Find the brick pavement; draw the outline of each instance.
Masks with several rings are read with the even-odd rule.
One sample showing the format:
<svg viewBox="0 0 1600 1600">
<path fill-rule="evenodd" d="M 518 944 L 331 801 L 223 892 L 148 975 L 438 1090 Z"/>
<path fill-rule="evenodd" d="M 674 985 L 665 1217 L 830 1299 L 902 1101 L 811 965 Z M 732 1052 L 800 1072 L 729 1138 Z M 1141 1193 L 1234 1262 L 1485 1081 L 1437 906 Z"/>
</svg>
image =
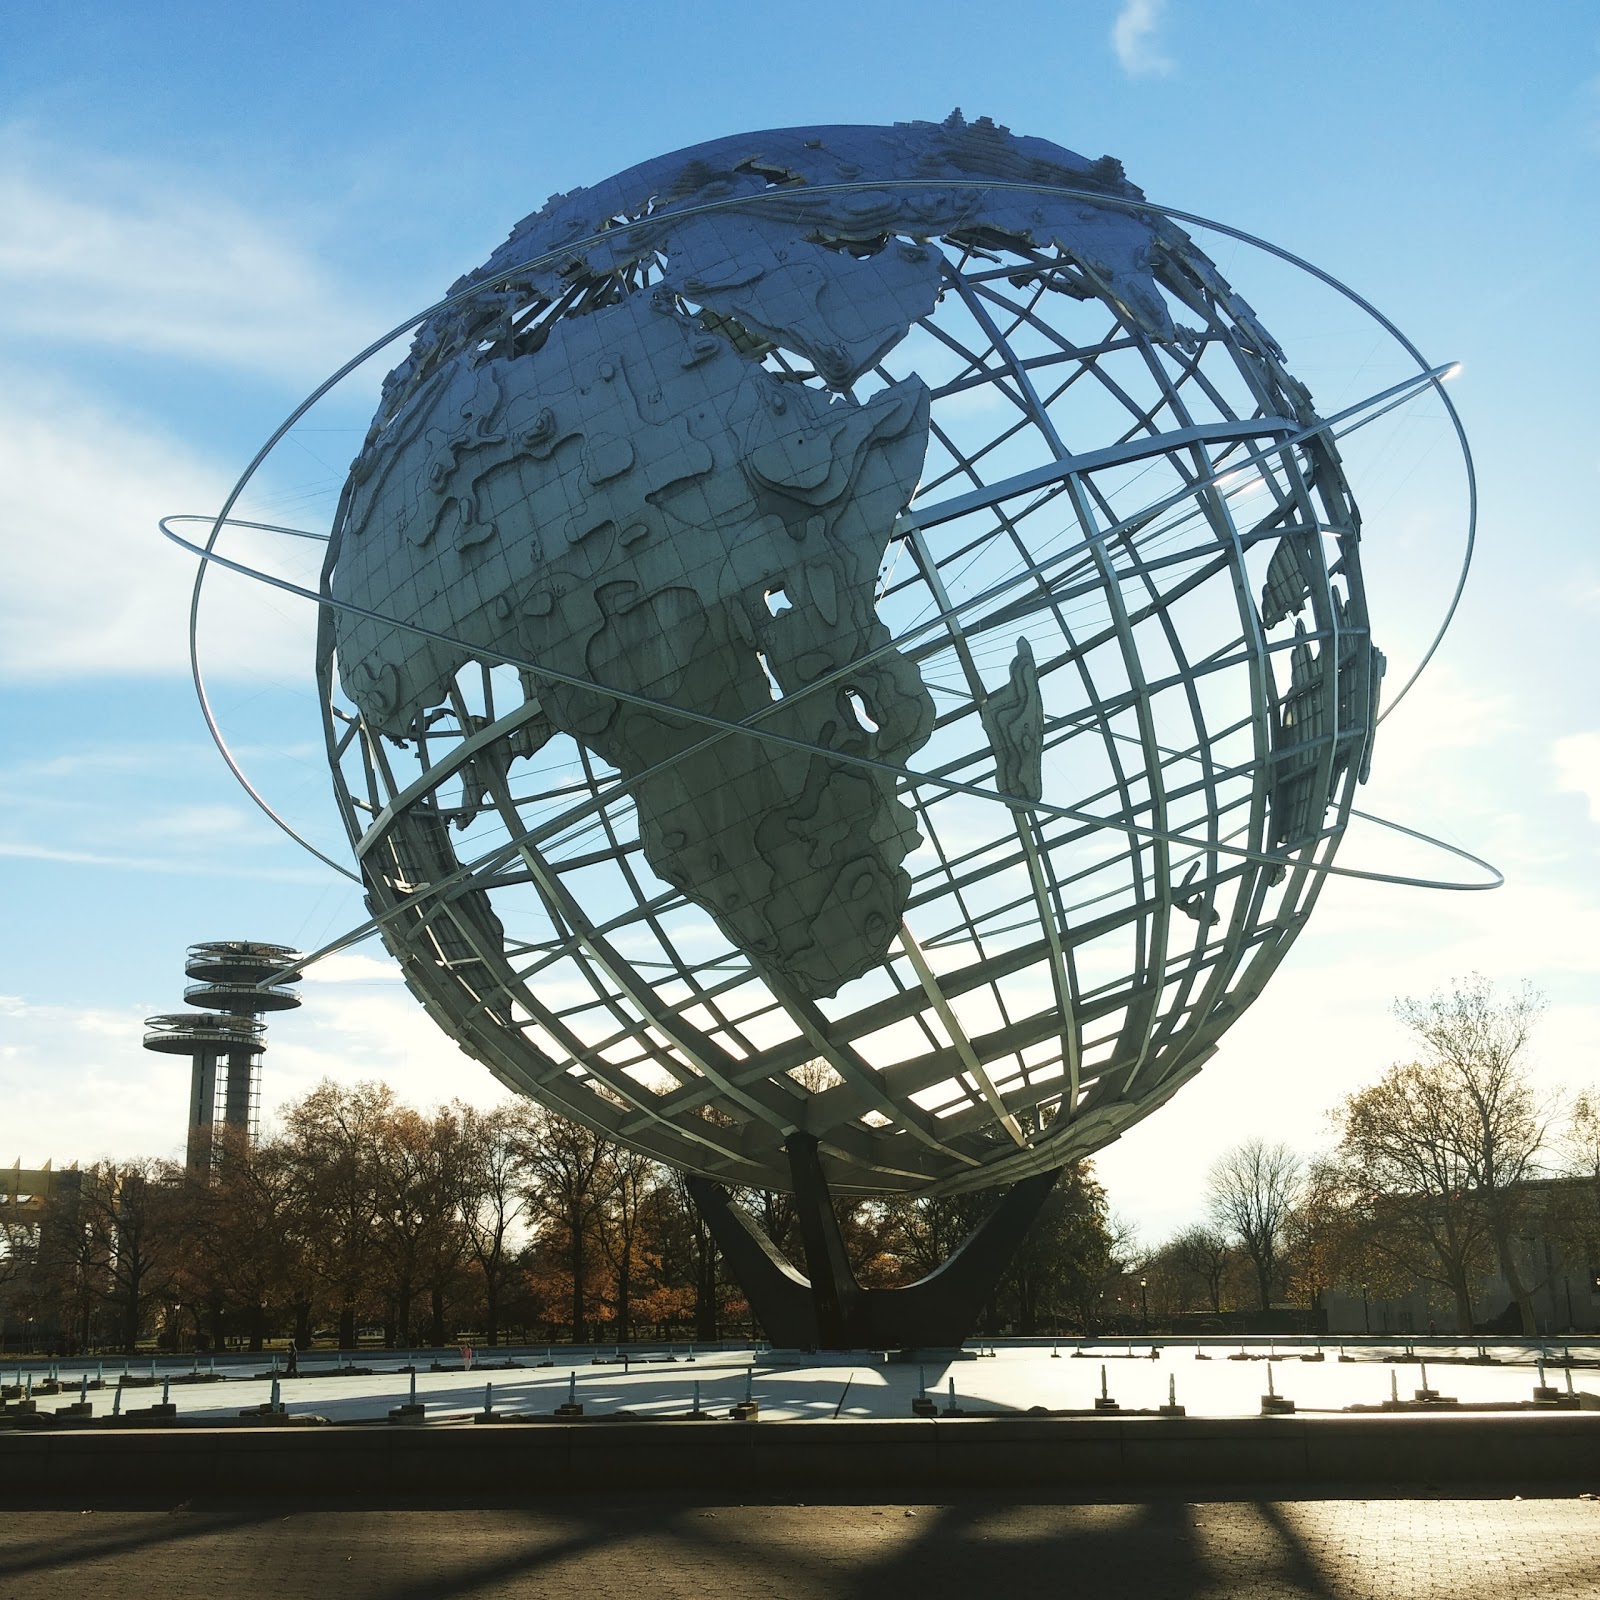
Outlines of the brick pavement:
<svg viewBox="0 0 1600 1600">
<path fill-rule="evenodd" d="M 244 1600 L 259 1595 L 375 1600 L 580 1596 L 585 1600 L 768 1600 L 875 1600 L 1060 1596 L 1154 1600 L 1405 1597 L 1409 1600 L 1600 1597 L 1600 1502 L 1568 1495 L 1513 1500 L 1508 1494 L 1470 1498 L 1161 1499 L 1143 1503 L 1016 1504 L 969 1496 L 937 1504 L 737 1504 L 645 1497 L 451 1507 L 190 1504 L 178 1507 L 8 1508 L 0 1517 L 0 1600 Z"/>
</svg>

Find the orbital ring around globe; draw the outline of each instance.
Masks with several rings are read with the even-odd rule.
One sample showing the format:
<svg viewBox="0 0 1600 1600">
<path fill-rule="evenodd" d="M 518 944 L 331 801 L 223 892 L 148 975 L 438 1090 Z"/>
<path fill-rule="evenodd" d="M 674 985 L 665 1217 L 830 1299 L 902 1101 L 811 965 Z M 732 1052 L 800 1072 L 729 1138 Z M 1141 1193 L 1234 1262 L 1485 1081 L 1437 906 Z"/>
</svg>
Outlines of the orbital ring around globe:
<svg viewBox="0 0 1600 1600">
<path fill-rule="evenodd" d="M 1433 656 L 1465 583 L 1477 512 L 1470 453 L 1441 376 L 1384 315 L 1317 267 L 1237 229 L 1152 203 L 1098 171 L 1093 184 L 885 176 L 676 203 L 519 257 L 514 239 L 465 285 L 362 352 L 297 407 L 239 478 L 201 546 L 163 529 L 200 559 L 191 611 L 191 660 L 205 718 L 230 768 L 276 824 L 346 876 L 270 807 L 226 748 L 199 667 L 198 618 L 205 568 L 214 562 L 320 605 L 319 671 L 337 793 L 374 916 L 327 951 L 379 930 L 434 1020 L 506 1084 L 651 1155 L 728 1183 L 788 1188 L 782 1141 L 797 1128 L 813 1136 L 840 1192 L 976 1189 L 1057 1166 L 1113 1140 L 1191 1077 L 1283 957 L 1327 875 L 1470 889 L 1333 863 L 1351 816 L 1442 844 L 1353 808 L 1375 727 L 1382 660 L 1366 628 L 1354 512 L 1333 440 L 1429 388 L 1442 398 L 1467 468 L 1467 551 L 1443 624 L 1385 716 Z M 610 510 L 580 506 L 550 562 L 559 595 L 493 593 L 464 631 L 405 565 L 421 559 L 386 532 L 399 502 L 371 507 L 426 434 L 436 483 L 501 448 L 509 428 L 534 460 L 564 447 Z M 235 526 L 322 539 L 231 517 L 267 456 L 320 398 L 395 337 L 421 327 L 342 498 L 323 580 L 315 590 L 229 560 L 215 546 Z M 1173 222 L 1204 226 L 1307 271 L 1374 318 L 1420 373 L 1330 418 L 1318 417 L 1254 314 Z M 917 429 L 940 442 L 969 390 L 981 405 L 1000 392 L 1048 439 L 1065 382 L 1042 401 L 1037 375 L 1071 362 L 1117 424 L 1107 449 L 1066 448 L 1018 471 L 1009 436 L 924 474 Z M 655 238 L 590 305 L 477 332 L 466 364 L 425 366 L 452 313 L 522 293 L 590 252 L 623 261 L 635 233 Z M 1175 332 L 1116 253 L 1141 228 L 1206 322 Z M 718 373 L 745 452 L 668 414 L 680 372 Z M 446 527 L 465 572 L 498 535 L 467 496 L 441 495 L 415 549 Z M 726 540 L 719 566 L 644 583 L 674 527 Z M 967 372 L 934 387 L 890 358 L 909 328 Z M 1109 243 L 1104 258 L 1034 245 L 1044 218 Z M 586 657 L 560 654 L 557 623 L 594 597 Z M 531 352 L 554 399 L 520 414 L 514 382 Z M 1111 311 L 1112 331 L 1085 347 L 1049 321 Z M 656 484 L 636 527 L 616 513 L 631 472 Z M 794 219 L 846 218 L 826 260 Z M 1162 426 L 1121 385 L 1138 372 L 1155 379 Z M 934 282 L 968 321 L 940 326 L 927 285 Z M 1005 536 L 1017 565 L 986 581 L 981 567 Z M 948 124 L 930 136 L 968 160 L 972 140 Z M 595 408 L 625 393 L 632 435 Z M 971 514 L 995 519 L 988 536 L 953 544 Z M 1231 602 L 1244 619 L 1195 652 Z M 1215 536 L 1204 557 L 1181 539 L 1197 525 Z M 918 222 L 866 234 L 900 205 Z M 436 398 L 474 366 L 479 390 Z M 1162 469 L 1177 487 L 1130 501 Z M 713 592 L 742 560 L 744 593 Z M 699 521 L 671 509 L 688 484 Z M 968 326 L 993 335 L 973 361 Z"/>
</svg>

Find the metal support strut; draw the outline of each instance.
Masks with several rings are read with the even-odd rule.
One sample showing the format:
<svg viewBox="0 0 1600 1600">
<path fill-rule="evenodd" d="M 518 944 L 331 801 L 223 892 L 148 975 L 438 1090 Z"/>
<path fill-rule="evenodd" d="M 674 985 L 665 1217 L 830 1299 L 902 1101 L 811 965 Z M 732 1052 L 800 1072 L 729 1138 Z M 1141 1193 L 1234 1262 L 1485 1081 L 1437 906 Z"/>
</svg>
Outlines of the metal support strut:
<svg viewBox="0 0 1600 1600">
<path fill-rule="evenodd" d="M 814 1136 L 796 1131 L 786 1141 L 797 1215 L 810 1278 L 797 1272 L 744 1209 L 734 1204 L 723 1186 L 700 1176 L 689 1177 L 690 1192 L 711 1234 L 773 1344 L 802 1349 L 932 1348 L 959 1347 L 1060 1177 L 1060 1168 L 1017 1181 L 944 1263 L 918 1282 L 897 1289 L 862 1288 L 849 1263 Z"/>
</svg>

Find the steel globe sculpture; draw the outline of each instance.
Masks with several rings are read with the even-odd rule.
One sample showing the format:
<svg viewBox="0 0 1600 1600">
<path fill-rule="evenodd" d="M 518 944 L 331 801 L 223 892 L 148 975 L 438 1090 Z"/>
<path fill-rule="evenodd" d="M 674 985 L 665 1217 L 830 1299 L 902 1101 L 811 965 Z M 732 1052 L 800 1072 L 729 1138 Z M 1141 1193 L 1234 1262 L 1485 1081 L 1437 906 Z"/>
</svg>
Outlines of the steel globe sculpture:
<svg viewBox="0 0 1600 1600">
<path fill-rule="evenodd" d="M 1121 167 L 955 114 L 943 124 L 805 128 L 718 139 L 550 201 L 420 323 L 346 481 L 326 554 L 317 670 L 338 800 L 375 920 L 412 989 L 438 1024 L 509 1087 L 694 1175 L 709 1216 L 724 1184 L 790 1188 L 815 1200 L 807 1246 L 824 1343 L 849 1274 L 825 1289 L 827 1191 L 945 1193 L 1017 1182 L 988 1254 L 1000 1260 L 1063 1165 L 1111 1142 L 1197 1073 L 1290 948 L 1330 868 L 1371 754 L 1384 661 L 1369 628 L 1358 511 L 1327 419 L 1254 313 L 1187 233 L 1125 180 Z M 749 1276 L 767 1272 L 723 1212 L 718 1237 Z"/>
</svg>

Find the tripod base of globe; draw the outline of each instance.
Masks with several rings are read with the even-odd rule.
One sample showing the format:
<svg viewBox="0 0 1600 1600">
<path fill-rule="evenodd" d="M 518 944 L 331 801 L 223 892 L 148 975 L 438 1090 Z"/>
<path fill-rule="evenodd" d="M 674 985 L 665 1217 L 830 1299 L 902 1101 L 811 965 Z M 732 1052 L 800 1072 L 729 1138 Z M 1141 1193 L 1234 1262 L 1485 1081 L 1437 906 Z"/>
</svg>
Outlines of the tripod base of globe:
<svg viewBox="0 0 1600 1600">
<path fill-rule="evenodd" d="M 914 1284 L 892 1289 L 861 1287 L 849 1262 L 814 1137 L 798 1131 L 786 1140 L 797 1216 L 809 1277 L 797 1272 L 745 1210 L 733 1204 L 724 1186 L 691 1174 L 688 1186 L 701 1216 L 771 1342 L 779 1347 L 812 1350 L 957 1348 L 966 1338 L 1061 1175 L 1061 1167 L 1017 1181 L 944 1263 Z"/>
</svg>

